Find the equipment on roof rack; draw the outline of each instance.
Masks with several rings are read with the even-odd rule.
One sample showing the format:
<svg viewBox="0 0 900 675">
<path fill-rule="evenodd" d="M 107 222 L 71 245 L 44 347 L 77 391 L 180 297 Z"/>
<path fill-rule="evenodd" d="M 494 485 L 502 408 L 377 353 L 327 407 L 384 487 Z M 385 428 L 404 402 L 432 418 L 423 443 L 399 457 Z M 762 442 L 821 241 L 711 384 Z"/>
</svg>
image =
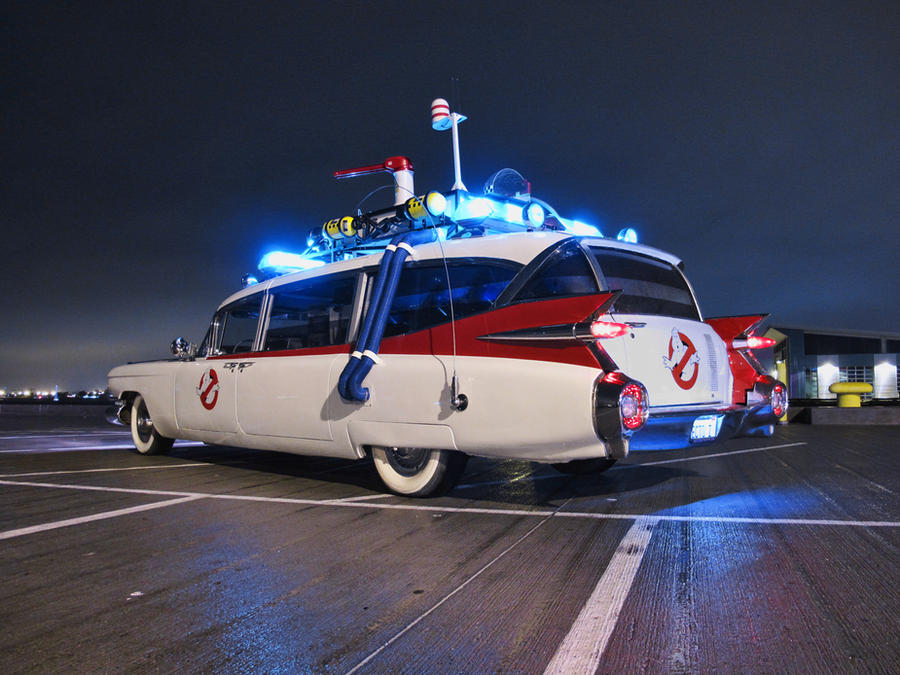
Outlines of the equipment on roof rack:
<svg viewBox="0 0 900 675">
<path fill-rule="evenodd" d="M 454 185 L 448 193 L 432 191 L 420 196 L 415 194 L 413 163 L 405 156 L 392 156 L 377 164 L 336 171 L 333 175 L 337 180 L 386 173 L 393 177 L 394 203 L 391 207 L 332 218 L 326 221 L 318 232 L 312 232 L 307 239 L 307 249 L 303 254 L 269 253 L 260 262 L 259 269 L 265 276 L 274 276 L 331 262 L 381 252 L 396 235 L 421 229 L 436 228 L 441 240 L 517 231 L 560 230 L 582 235 L 603 236 L 595 226 L 563 218 L 548 204 L 532 196 L 531 183 L 515 170 L 506 167 L 489 177 L 480 195 L 467 191 L 461 179 L 457 125 L 467 117 L 451 111 L 446 99 L 436 99 L 432 104 L 432 127 L 439 131 L 453 129 Z M 620 240 L 637 241 L 630 228 L 627 234 L 619 233 Z"/>
</svg>

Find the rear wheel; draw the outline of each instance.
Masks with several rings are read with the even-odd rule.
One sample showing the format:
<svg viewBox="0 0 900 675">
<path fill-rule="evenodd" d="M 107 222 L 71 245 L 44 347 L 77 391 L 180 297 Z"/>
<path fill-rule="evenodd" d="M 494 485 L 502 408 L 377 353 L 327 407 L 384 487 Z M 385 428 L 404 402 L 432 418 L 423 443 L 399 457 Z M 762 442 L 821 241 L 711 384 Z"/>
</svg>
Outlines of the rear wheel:
<svg viewBox="0 0 900 675">
<path fill-rule="evenodd" d="M 455 451 L 435 449 L 374 446 L 372 452 L 375 467 L 384 484 L 393 492 L 405 496 L 425 496 L 445 493 L 456 484 L 463 472 L 468 456 Z"/>
<path fill-rule="evenodd" d="M 132 402 L 130 420 L 132 438 L 136 449 L 141 455 L 167 454 L 174 444 L 174 439 L 164 437 L 157 432 L 154 426 L 145 402 L 142 396 L 137 394 Z"/>
<path fill-rule="evenodd" d="M 598 473 L 605 471 L 614 465 L 617 460 L 613 458 L 593 458 L 589 459 L 575 460 L 564 463 L 554 463 L 552 466 L 558 471 L 569 474 L 578 475 L 584 475 Z"/>
</svg>

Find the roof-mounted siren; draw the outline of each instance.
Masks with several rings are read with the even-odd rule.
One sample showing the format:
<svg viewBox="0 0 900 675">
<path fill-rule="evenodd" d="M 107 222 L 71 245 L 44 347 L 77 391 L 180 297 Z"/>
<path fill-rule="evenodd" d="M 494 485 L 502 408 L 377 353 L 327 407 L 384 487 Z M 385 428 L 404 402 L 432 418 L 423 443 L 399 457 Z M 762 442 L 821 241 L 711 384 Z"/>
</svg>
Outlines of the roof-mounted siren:
<svg viewBox="0 0 900 675">
<path fill-rule="evenodd" d="M 403 205 L 410 197 L 415 197 L 414 184 L 414 172 L 412 163 L 407 157 L 401 156 L 388 157 L 380 164 L 338 171 L 333 174 L 335 179 L 342 179 L 386 172 L 392 174 L 394 182 L 394 206 Z"/>
<path fill-rule="evenodd" d="M 467 190 L 461 179 L 458 133 L 458 124 L 467 119 L 466 116 L 451 111 L 448 103 L 445 99 L 439 98 L 433 101 L 431 105 L 432 121 L 433 130 L 442 131 L 452 128 L 452 140 L 455 181 L 451 190 Z"/>
<path fill-rule="evenodd" d="M 518 172 L 510 168 L 505 168 L 498 171 L 487 179 L 483 189 L 484 196 L 501 198 L 505 201 L 506 220 L 517 222 L 529 227 L 540 228 L 545 224 L 547 214 L 544 206 L 531 196 L 531 183 Z"/>
</svg>

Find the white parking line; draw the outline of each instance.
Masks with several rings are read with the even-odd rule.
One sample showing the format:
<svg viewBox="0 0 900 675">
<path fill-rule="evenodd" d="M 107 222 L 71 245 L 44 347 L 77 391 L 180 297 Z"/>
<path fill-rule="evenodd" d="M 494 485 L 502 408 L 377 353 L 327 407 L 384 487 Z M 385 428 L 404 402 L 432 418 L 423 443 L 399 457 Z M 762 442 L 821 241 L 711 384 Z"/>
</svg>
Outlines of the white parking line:
<svg viewBox="0 0 900 675">
<path fill-rule="evenodd" d="M 756 452 L 807 445 L 806 441 L 756 448 L 752 448 L 711 454 L 686 457 L 650 462 L 645 462 L 625 465 L 631 467 L 640 467 L 683 462 L 707 459 Z"/>
<path fill-rule="evenodd" d="M 388 647 L 468 585 L 484 572 L 550 520 L 555 512 L 549 512 L 546 517 L 465 581 L 397 633 L 345 674 L 350 675 L 361 668 Z M 567 500 L 559 509 L 564 507 L 571 500 Z"/>
<path fill-rule="evenodd" d="M 322 504 L 338 503 L 359 502 L 363 501 L 381 499 L 396 496 L 388 493 L 379 493 L 379 494 L 351 497 L 329 500 L 323 500 Z"/>
<path fill-rule="evenodd" d="M 44 439 L 63 439 L 71 437 L 87 437 L 113 435 L 123 437 L 127 437 L 130 432 L 123 430 L 111 430 L 109 431 L 94 431 L 90 432 L 80 431 L 60 432 L 39 434 L 4 436 L 0 436 L 0 441 L 9 440 Z"/>
<path fill-rule="evenodd" d="M 0 532 L 0 540 L 3 540 L 59 528 L 82 524 L 99 520 L 137 513 L 196 500 L 200 497 L 182 497 L 180 498 L 100 513 L 82 517 L 74 518 L 28 527 Z"/>
<path fill-rule="evenodd" d="M 206 466 L 210 465 L 196 461 L 196 463 L 147 466 L 126 467 L 116 468 L 105 468 L 78 470 L 63 470 L 40 472 L 9 474 L 0 474 L 0 478 L 11 478 L 59 475 L 112 472 L 167 469 L 178 468 L 189 468 Z"/>
<path fill-rule="evenodd" d="M 0 454 L 38 454 L 53 453 L 75 451 L 99 451 L 129 449 L 135 449 L 132 443 L 126 444 L 102 445 L 95 444 L 78 446 L 62 446 L 47 448 L 37 448 L 4 450 L 0 450 Z M 193 447 L 205 445 L 201 442 L 180 441 L 175 443 L 174 447 Z"/>
<path fill-rule="evenodd" d="M 580 674 L 591 675 L 596 671 L 614 628 L 648 546 L 656 520 L 652 518 L 641 518 L 636 521 L 621 541 L 598 583 L 544 672 L 545 675 L 573 675 Z"/>
<path fill-rule="evenodd" d="M 350 501 L 318 500 L 298 498 L 176 491 L 84 485 L 45 483 L 22 481 L 0 480 L 0 485 L 49 488 L 179 497 L 187 497 L 267 503 L 280 503 L 320 507 L 367 508 L 373 509 L 441 513 L 463 513 L 504 516 L 548 517 L 606 520 L 635 520 L 650 518 L 660 522 L 700 522 L 775 525 L 831 526 L 895 528 L 900 526 L 900 521 L 886 521 L 786 518 L 769 518 L 687 515 L 661 515 L 641 513 L 607 513 L 552 510 L 541 510 L 439 506 L 403 503 L 374 503 L 370 501 Z"/>
<path fill-rule="evenodd" d="M 721 457 L 731 455 L 749 453 L 803 445 L 808 444 L 805 442 L 793 443 L 723 452 L 719 453 L 648 462 L 623 463 L 615 466 L 612 470 L 640 467 Z M 527 472 L 507 479 L 472 483 L 457 485 L 454 489 L 458 490 L 492 486 L 509 484 L 528 479 L 532 481 L 551 479 L 564 479 L 573 477 L 564 473 L 541 474 Z M 629 456 L 633 458 L 645 451 L 638 451 Z"/>
</svg>

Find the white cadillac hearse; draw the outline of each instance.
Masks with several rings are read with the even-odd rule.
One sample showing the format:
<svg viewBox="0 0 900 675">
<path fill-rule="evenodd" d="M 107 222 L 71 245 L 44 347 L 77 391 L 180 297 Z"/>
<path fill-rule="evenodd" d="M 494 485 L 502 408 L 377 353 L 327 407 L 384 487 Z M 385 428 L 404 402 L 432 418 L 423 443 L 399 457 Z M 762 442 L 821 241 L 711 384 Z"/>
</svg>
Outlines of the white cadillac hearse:
<svg viewBox="0 0 900 675">
<path fill-rule="evenodd" d="M 439 98 L 433 107 L 433 126 L 453 129 L 457 179 L 451 192 L 414 196 L 411 163 L 404 157 L 334 174 L 341 178 L 388 171 L 395 181 L 395 206 L 328 221 L 303 256 L 269 255 L 259 264 L 265 277 L 231 296 L 218 308 L 200 348 L 175 340 L 176 359 L 120 366 L 109 372 L 109 387 L 122 403 L 119 418 L 130 427 L 138 453 L 167 453 L 175 438 L 309 455 L 362 459 L 370 455 L 386 487 L 399 494 L 421 496 L 443 492 L 455 484 L 469 455 L 547 462 L 566 472 L 603 471 L 634 448 L 683 447 L 737 434 L 768 433 L 786 410 L 786 387 L 763 373 L 751 350 L 772 345 L 752 332 L 764 316 L 704 320 L 676 256 L 633 242 L 631 231 L 611 240 L 564 218 L 530 194 L 530 185 L 512 169 L 496 173 L 479 196 L 467 191 L 459 178 L 456 124 L 462 119 Z"/>
</svg>

